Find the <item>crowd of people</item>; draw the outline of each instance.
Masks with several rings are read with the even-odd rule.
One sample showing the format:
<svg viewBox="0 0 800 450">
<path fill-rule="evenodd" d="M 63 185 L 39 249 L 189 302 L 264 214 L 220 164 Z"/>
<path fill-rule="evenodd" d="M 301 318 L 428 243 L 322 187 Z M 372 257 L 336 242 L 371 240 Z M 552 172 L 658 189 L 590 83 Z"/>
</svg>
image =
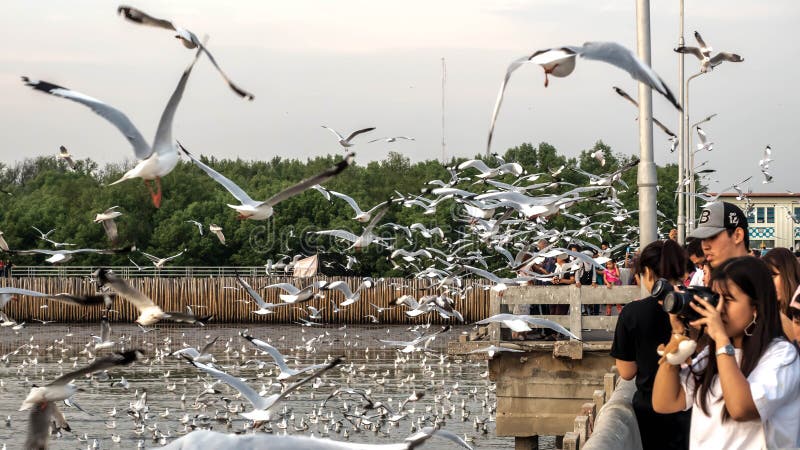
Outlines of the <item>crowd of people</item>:
<svg viewBox="0 0 800 450">
<path fill-rule="evenodd" d="M 800 336 L 800 265 L 796 255 L 788 249 L 776 248 L 758 256 L 750 250 L 747 219 L 742 210 L 730 203 L 716 202 L 705 208 L 685 247 L 670 239 L 653 242 L 640 251 L 633 260 L 633 270 L 638 281 L 652 295 L 628 304 L 620 311 L 611 351 L 621 378 L 637 380 L 633 404 L 644 449 L 727 449 L 796 448 L 800 446 L 800 361 L 796 339 Z M 666 358 L 659 351 L 676 355 L 686 352 L 687 357 Z"/>
</svg>

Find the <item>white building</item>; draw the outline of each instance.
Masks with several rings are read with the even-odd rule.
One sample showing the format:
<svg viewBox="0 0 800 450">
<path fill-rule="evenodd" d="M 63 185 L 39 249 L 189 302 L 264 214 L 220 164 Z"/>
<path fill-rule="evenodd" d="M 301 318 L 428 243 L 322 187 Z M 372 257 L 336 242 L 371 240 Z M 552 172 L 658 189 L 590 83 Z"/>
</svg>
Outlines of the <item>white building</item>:
<svg viewBox="0 0 800 450">
<path fill-rule="evenodd" d="M 785 247 L 794 250 L 800 249 L 800 194 L 792 193 L 752 193 L 748 195 L 752 207 L 752 211 L 748 218 L 750 245 L 751 249 Z M 737 200 L 737 193 L 725 193 L 720 196 L 720 200 L 735 204 L 746 212 L 744 200 Z"/>
</svg>

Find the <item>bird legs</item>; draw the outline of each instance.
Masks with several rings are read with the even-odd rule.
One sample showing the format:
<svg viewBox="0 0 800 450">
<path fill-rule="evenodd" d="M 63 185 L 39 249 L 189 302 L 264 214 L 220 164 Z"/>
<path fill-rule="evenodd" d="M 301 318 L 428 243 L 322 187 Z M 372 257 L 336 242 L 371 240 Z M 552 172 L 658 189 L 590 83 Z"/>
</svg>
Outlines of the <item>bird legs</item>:
<svg viewBox="0 0 800 450">
<path fill-rule="evenodd" d="M 162 190 L 160 181 L 160 177 L 156 177 L 153 181 L 153 183 L 156 187 L 156 192 L 153 191 L 153 187 L 150 185 L 146 179 L 143 180 L 150 194 L 153 203 L 156 208 L 160 208 L 162 197 Z"/>
</svg>

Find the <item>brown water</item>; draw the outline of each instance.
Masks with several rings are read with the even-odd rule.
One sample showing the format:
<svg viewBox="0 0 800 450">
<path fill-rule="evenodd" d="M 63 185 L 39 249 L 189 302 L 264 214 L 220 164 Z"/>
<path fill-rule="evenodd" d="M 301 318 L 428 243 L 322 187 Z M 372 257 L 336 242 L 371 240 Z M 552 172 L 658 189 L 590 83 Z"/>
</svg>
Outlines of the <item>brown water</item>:
<svg viewBox="0 0 800 450">
<path fill-rule="evenodd" d="M 430 426 L 436 417 L 443 418 L 442 428 L 473 440 L 474 448 L 512 448 L 514 439 L 494 437 L 494 386 L 486 377 L 487 363 L 449 359 L 441 355 L 448 339 L 454 339 L 469 327 L 455 327 L 435 340 L 430 347 L 431 353 L 400 354 L 377 339 L 411 340 L 414 336 L 403 326 L 305 328 L 295 325 L 250 327 L 250 335 L 269 341 L 286 356 L 291 368 L 324 362 L 330 356 L 344 356 L 346 362 L 323 376 L 324 383 L 316 389 L 308 384 L 289 396 L 277 410 L 285 412 L 286 429 L 279 418 L 272 421 L 272 430 L 276 433 L 302 434 L 354 442 L 386 443 L 399 442 L 412 433 L 412 425 Z M 162 326 L 146 334 L 131 324 L 112 324 L 112 337 L 117 343 L 114 349 L 141 348 L 150 360 L 110 371 L 108 379 L 82 379 L 74 382 L 86 391 L 76 393 L 73 399 L 87 411 L 60 405 L 73 430 L 51 438 L 51 449 L 87 448 L 96 441 L 100 448 L 136 448 L 142 440 L 147 447 L 159 447 L 153 434 L 164 434 L 167 443 L 185 433 L 182 420 L 223 432 L 241 431 L 248 422 L 236 413 L 231 414 L 230 425 L 209 419 L 225 412 L 224 396 L 233 406 L 243 402 L 245 412 L 253 407 L 228 385 L 217 383 L 214 387 L 220 393 L 207 395 L 208 408 L 195 409 L 195 399 L 212 380 L 186 362 L 171 356 L 157 358 L 157 352 L 173 352 L 187 345 L 201 348 L 209 339 L 220 336 L 212 350 L 219 368 L 248 382 L 256 391 L 273 383 L 278 373 L 268 357 L 238 335 L 242 328 L 226 325 L 195 327 Z M 10 427 L 0 421 L 0 444 L 12 449 L 22 448 L 27 427 L 27 412 L 16 411 L 33 383 L 45 384 L 65 373 L 88 364 L 90 355 L 82 353 L 92 333 L 99 334 L 99 325 L 69 327 L 53 323 L 45 325 L 31 325 L 16 333 L 9 328 L 0 328 L 0 354 L 10 354 L 0 365 L 0 418 L 10 417 Z M 423 398 L 406 406 L 407 416 L 393 426 L 387 422 L 377 431 L 354 428 L 343 416 L 343 402 L 362 411 L 359 400 L 352 396 L 329 400 L 321 414 L 333 414 L 333 421 L 316 420 L 312 412 L 336 387 L 372 389 L 371 397 L 375 401 L 388 402 L 396 410 L 398 401 L 415 391 L 424 393 Z M 149 409 L 144 432 L 138 429 L 127 412 L 131 403 L 145 390 Z M 457 448 L 453 444 L 434 437 L 425 448 Z M 129 388 L 111 387 L 123 376 L 129 381 Z M 475 418 L 486 422 L 486 431 L 476 429 Z M 330 425 L 340 420 L 344 424 L 337 434 Z M 252 359 L 268 362 L 260 368 L 256 363 L 240 364 Z M 119 436 L 120 443 L 112 442 L 112 435 Z M 100 357 L 112 350 L 99 350 Z M 108 416 L 115 407 L 116 417 Z M 310 346 L 305 342 L 318 337 Z M 364 415 L 377 414 L 373 409 Z"/>
</svg>

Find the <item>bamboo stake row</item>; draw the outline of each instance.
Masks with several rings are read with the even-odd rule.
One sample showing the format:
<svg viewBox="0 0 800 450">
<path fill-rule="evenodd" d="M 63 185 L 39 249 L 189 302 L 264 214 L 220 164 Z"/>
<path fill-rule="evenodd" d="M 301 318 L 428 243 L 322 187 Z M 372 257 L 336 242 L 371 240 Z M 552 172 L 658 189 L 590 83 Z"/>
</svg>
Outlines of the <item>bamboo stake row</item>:
<svg viewBox="0 0 800 450">
<path fill-rule="evenodd" d="M 132 286 L 146 294 L 166 312 L 184 312 L 189 306 L 196 315 L 213 315 L 214 323 L 291 323 L 308 318 L 308 305 L 322 310 L 322 319 L 314 321 L 324 324 L 372 324 L 371 314 L 384 324 L 453 323 L 454 319 L 445 319 L 435 312 L 413 318 L 406 316 L 406 306 L 392 307 L 395 300 L 406 293 L 417 299 L 435 292 L 420 289 L 431 284 L 429 280 L 394 278 L 383 279 L 372 288 L 362 290 L 360 300 L 351 305 L 339 308 L 338 314 L 333 311 L 332 302 L 339 304 L 345 299 L 339 291 L 323 291 L 324 297 L 293 305 L 276 307 L 273 314 L 257 315 L 251 312 L 258 309 L 245 290 L 241 288 L 234 277 L 170 278 L 139 277 L 125 280 Z M 39 320 L 70 323 L 99 321 L 104 312 L 103 306 L 80 307 L 40 298 L 21 296 L 19 300 L 10 302 L 5 307 L 4 312 L 17 322 Z M 65 292 L 76 295 L 96 293 L 96 286 L 86 277 L 23 277 L 19 278 L 0 278 L 0 286 L 13 287 L 54 294 Z M 302 287 L 320 280 L 331 281 L 344 280 L 354 292 L 363 280 L 355 277 L 313 277 L 300 280 L 290 277 L 258 276 L 243 278 L 269 303 L 283 303 L 278 296 L 285 292 L 277 288 L 261 289 L 269 284 L 290 283 Z M 489 316 L 490 295 L 477 280 L 464 280 L 465 293 L 465 298 L 454 297 L 455 307 L 469 324 Z M 129 302 L 117 297 L 109 315 L 111 321 L 132 322 L 139 314 Z M 379 313 L 373 305 L 388 309 Z M 407 287 L 399 288 L 391 283 Z"/>
</svg>

